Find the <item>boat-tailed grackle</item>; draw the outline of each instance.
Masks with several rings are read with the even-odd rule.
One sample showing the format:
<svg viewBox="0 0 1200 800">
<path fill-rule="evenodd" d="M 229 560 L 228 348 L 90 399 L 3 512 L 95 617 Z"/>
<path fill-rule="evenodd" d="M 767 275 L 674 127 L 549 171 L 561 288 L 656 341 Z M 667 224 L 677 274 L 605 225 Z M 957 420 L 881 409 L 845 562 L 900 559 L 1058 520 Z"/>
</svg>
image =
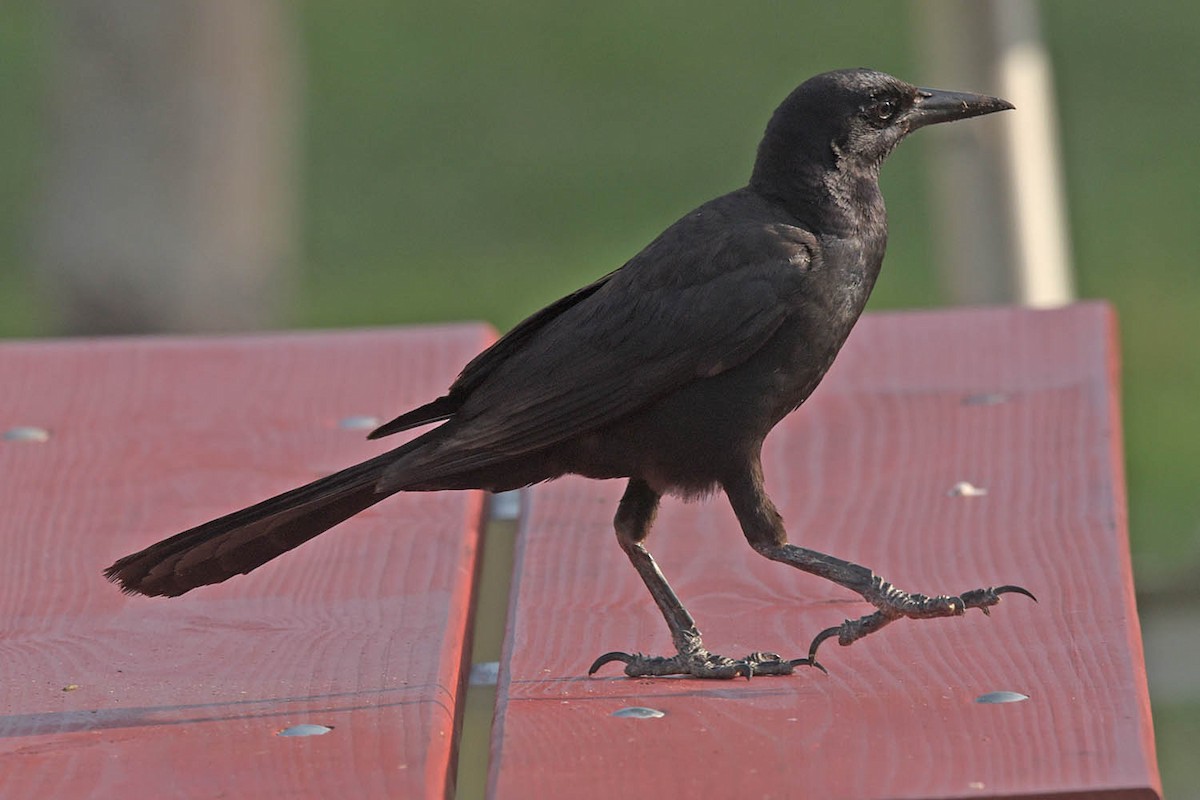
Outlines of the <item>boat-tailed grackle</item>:
<svg viewBox="0 0 1200 800">
<path fill-rule="evenodd" d="M 766 128 L 748 185 L 703 204 L 677 221 L 622 267 L 537 312 L 467 364 L 445 395 L 376 429 L 372 439 L 436 421 L 444 423 L 388 453 L 179 534 L 119 560 L 104 573 L 129 593 L 172 596 L 249 572 L 396 492 L 479 488 L 507 491 L 571 473 L 599 479 L 629 479 L 615 517 L 616 537 L 667 621 L 677 652 L 664 658 L 612 652 L 597 658 L 590 671 L 617 660 L 629 676 L 677 674 L 716 678 L 789 673 L 798 665 L 814 664 L 818 645 L 831 637 L 845 646 L 897 619 L 951 616 L 996 605 L 1004 592 L 1031 593 L 1010 585 L 932 597 L 900 591 L 865 567 L 789 543 L 783 522 L 764 490 L 760 451 L 764 438 L 783 417 L 799 407 L 823 378 L 866 303 L 883 261 L 888 223 L 877 179 L 883 161 L 908 134 L 927 125 L 983 115 L 1013 107 L 999 98 L 919 88 L 877 71 L 854 69 L 821 74 L 801 84 L 781 103 Z M 698 496 L 723 489 L 752 548 L 764 556 L 837 583 L 861 596 L 877 610 L 819 633 L 805 658 L 789 659 L 761 651 L 736 660 L 707 652 L 696 625 L 644 546 L 662 495 Z"/>
</svg>

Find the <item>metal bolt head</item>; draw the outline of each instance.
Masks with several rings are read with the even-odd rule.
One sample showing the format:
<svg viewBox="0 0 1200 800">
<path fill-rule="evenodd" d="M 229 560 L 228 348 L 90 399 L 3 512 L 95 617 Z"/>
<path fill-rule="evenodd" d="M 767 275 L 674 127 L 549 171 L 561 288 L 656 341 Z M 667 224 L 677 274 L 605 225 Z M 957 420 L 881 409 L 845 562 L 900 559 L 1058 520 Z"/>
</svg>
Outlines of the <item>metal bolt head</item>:
<svg viewBox="0 0 1200 800">
<path fill-rule="evenodd" d="M 1008 691 L 993 691 L 981 695 L 976 698 L 975 702 L 983 704 L 995 704 L 1021 702 L 1030 699 L 1029 696 L 1018 692 Z"/>
<path fill-rule="evenodd" d="M 647 719 L 663 718 L 666 713 L 660 710 L 646 707 L 639 707 L 635 706 L 622 708 L 612 713 L 612 716 L 620 718 Z"/>
<path fill-rule="evenodd" d="M 48 430 L 34 426 L 17 426 L 4 431 L 0 436 L 4 441 L 24 441 L 41 443 L 49 440 L 50 434 Z"/>
<path fill-rule="evenodd" d="M 340 419 L 337 424 L 339 428 L 347 430 L 373 430 L 378 427 L 380 423 L 378 417 L 367 415 L 352 415 Z"/>
<path fill-rule="evenodd" d="M 333 730 L 332 726 L 305 723 L 292 726 L 278 731 L 276 735 L 283 737 L 299 737 L 323 735 Z"/>
</svg>

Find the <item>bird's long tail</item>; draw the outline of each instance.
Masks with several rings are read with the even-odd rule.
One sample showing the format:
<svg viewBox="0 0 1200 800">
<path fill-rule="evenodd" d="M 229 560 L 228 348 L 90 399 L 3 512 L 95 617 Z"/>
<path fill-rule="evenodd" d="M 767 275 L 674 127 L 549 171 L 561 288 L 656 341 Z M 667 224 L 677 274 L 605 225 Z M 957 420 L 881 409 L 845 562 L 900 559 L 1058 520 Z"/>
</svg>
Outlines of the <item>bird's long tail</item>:
<svg viewBox="0 0 1200 800">
<path fill-rule="evenodd" d="M 378 492 L 375 486 L 386 468 L 416 441 L 380 456 L 185 531 L 116 561 L 103 572 L 109 580 L 119 583 L 123 592 L 157 596 L 177 596 L 197 587 L 220 582 L 251 571 L 389 496 L 393 491 Z"/>
</svg>

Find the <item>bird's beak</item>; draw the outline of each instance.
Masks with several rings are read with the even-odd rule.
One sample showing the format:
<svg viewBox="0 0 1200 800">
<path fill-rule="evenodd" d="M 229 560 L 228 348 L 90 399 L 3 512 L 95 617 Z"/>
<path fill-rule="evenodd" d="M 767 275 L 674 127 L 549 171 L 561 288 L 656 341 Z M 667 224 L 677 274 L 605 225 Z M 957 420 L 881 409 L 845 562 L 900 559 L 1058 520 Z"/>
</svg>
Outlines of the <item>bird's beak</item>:
<svg viewBox="0 0 1200 800">
<path fill-rule="evenodd" d="M 924 88 L 920 88 L 915 102 L 909 114 L 911 131 L 932 124 L 959 120 L 1015 108 L 1012 104 L 1000 98 L 978 94 L 953 92 Z"/>
</svg>

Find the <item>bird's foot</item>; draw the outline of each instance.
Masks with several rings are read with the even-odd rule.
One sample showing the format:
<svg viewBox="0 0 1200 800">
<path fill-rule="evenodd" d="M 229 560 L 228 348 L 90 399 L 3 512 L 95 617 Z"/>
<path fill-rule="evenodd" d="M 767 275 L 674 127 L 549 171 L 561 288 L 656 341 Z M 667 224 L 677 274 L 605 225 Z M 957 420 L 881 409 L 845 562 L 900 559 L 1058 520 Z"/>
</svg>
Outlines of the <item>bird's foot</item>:
<svg viewBox="0 0 1200 800">
<path fill-rule="evenodd" d="M 1003 594 L 1014 593 L 1026 596 L 1036 601 L 1036 597 L 1023 587 L 1012 585 L 975 589 L 955 596 L 943 595 L 932 597 L 902 591 L 875 575 L 869 589 L 863 593 L 864 599 L 876 606 L 877 611 L 857 619 L 844 621 L 841 625 L 826 629 L 816 636 L 809 648 L 808 661 L 815 663 L 817 649 L 826 640 L 836 636 L 840 645 L 847 646 L 900 618 L 921 619 L 963 615 L 968 609 L 978 608 L 990 616 L 989 608 L 999 603 Z"/>
<path fill-rule="evenodd" d="M 810 658 L 785 660 L 775 653 L 753 652 L 741 659 L 734 659 L 710 653 L 700 647 L 668 657 L 612 652 L 600 656 L 589 668 L 588 675 L 593 675 L 603 666 L 612 662 L 625 663 L 624 673 L 630 677 L 677 675 L 688 675 L 698 678 L 715 679 L 750 678 L 757 675 L 791 675 L 797 666 L 813 666 L 825 672 L 825 668 Z"/>
</svg>

